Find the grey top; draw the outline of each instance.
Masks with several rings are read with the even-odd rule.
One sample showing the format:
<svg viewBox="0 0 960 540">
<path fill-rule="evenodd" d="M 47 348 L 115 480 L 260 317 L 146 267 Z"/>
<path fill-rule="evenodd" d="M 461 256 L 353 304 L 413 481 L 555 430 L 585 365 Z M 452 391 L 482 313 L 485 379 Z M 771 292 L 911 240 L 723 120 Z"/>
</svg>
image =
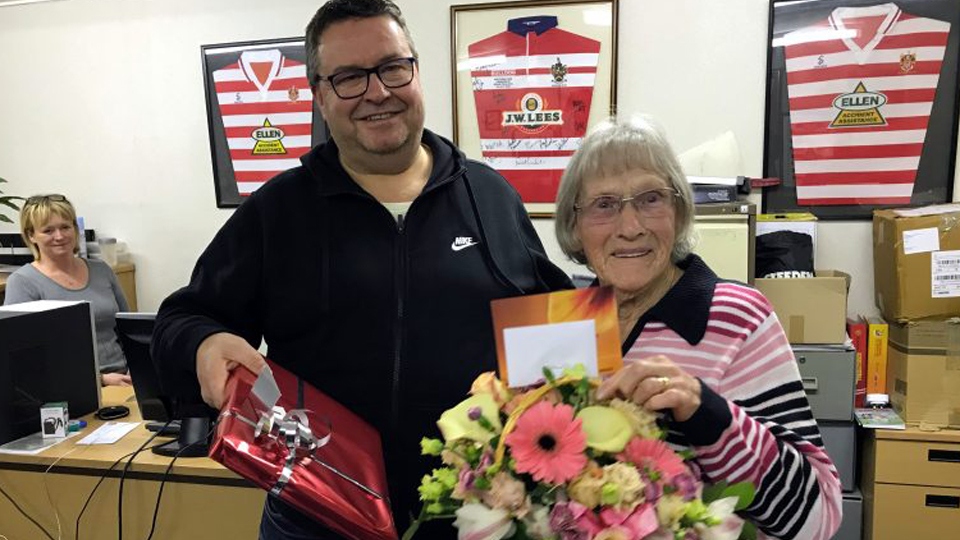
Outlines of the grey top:
<svg viewBox="0 0 960 540">
<path fill-rule="evenodd" d="M 24 265 L 7 278 L 4 305 L 40 300 L 90 301 L 95 323 L 98 358 L 101 372 L 125 371 L 126 362 L 115 331 L 116 325 L 115 316 L 118 311 L 129 311 L 129 307 L 116 277 L 111 268 L 103 261 L 80 259 L 86 262 L 89 272 L 89 277 L 86 286 L 79 289 L 67 289 L 45 275 L 31 264 Z"/>
</svg>

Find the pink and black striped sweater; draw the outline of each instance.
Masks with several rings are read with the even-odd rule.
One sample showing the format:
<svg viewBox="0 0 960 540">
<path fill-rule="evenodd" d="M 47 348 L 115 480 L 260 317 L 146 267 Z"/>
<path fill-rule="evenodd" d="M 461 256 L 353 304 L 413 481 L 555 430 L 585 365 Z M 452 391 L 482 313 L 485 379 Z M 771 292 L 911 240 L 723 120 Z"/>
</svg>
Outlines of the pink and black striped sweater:
<svg viewBox="0 0 960 540">
<path fill-rule="evenodd" d="M 757 497 L 743 515 L 756 524 L 762 538 L 826 540 L 833 536 L 841 522 L 841 490 L 838 474 L 824 447 L 801 383 L 794 355 L 783 330 L 767 299 L 758 291 L 744 284 L 721 281 L 698 256 L 692 255 L 678 265 L 685 271 L 676 285 L 638 321 L 623 345 L 625 362 L 663 354 L 703 382 L 702 406 L 688 421 L 672 423 L 669 440 L 675 447 L 692 449 L 705 482 L 725 480 L 729 482 L 750 481 L 757 487 Z"/>
</svg>

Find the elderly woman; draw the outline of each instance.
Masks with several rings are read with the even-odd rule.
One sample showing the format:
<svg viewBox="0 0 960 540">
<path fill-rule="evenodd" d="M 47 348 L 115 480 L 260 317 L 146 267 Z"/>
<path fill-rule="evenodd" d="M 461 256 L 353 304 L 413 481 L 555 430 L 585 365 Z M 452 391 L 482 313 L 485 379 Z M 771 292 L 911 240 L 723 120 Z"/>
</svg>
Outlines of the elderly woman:
<svg viewBox="0 0 960 540">
<path fill-rule="evenodd" d="M 698 256 L 692 254 L 694 210 L 690 188 L 674 154 L 663 134 L 644 119 L 610 120 L 586 137 L 563 174 L 557 201 L 556 232 L 560 246 L 567 255 L 595 271 L 600 285 L 611 285 L 616 293 L 625 366 L 601 385 L 598 397 L 622 396 L 648 409 L 671 413 L 670 443 L 691 449 L 705 482 L 750 482 L 758 489 L 753 505 L 742 513 L 768 536 L 782 538 L 829 539 L 838 528 L 841 517 L 841 493 L 837 471 L 826 453 L 804 392 L 790 345 L 767 299 L 752 287 L 720 279 Z"/>
<path fill-rule="evenodd" d="M 101 382 L 105 385 L 130 385 L 125 359 L 115 332 L 115 316 L 117 312 L 130 310 L 118 281 L 110 267 L 102 261 L 81 259 L 76 256 L 79 251 L 79 234 L 74 206 L 62 195 L 53 194 L 33 196 L 27 199 L 20 213 L 21 235 L 33 254 L 34 262 L 22 267 L 8 277 L 4 305 L 44 299 L 80 301 L 90 302 L 95 321 L 97 350 L 101 373 Z"/>
</svg>

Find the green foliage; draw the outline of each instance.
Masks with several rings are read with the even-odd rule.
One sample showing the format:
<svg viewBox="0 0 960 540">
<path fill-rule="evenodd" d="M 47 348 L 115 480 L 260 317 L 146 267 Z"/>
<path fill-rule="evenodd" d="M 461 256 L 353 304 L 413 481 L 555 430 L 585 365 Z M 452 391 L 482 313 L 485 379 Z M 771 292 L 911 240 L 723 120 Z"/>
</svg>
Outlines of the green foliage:
<svg viewBox="0 0 960 540">
<path fill-rule="evenodd" d="M 0 191 L 0 222 L 13 223 L 15 221 L 5 214 L 2 205 L 19 212 L 20 208 L 13 202 L 26 200 L 22 197 L 9 195 L 3 195 L 3 191 Z M 7 183 L 7 180 L 0 178 L 0 183 Z"/>
<path fill-rule="evenodd" d="M 726 481 L 722 481 L 709 486 L 705 486 L 702 495 L 702 500 L 707 504 L 716 500 L 723 499 L 729 497 L 737 497 L 738 501 L 734 511 L 740 512 L 749 506 L 753 501 L 755 497 L 755 488 L 750 482 L 741 482 L 729 485 Z"/>
<path fill-rule="evenodd" d="M 524 522 L 520 521 L 515 521 L 516 529 L 513 535 L 511 535 L 507 540 L 536 540 L 528 534 L 526 530 L 526 526 Z"/>
<path fill-rule="evenodd" d="M 720 481 L 711 485 L 704 485 L 701 498 L 705 503 L 709 504 L 709 503 L 720 499 L 723 492 L 728 486 L 728 482 L 724 481 Z"/>
<path fill-rule="evenodd" d="M 729 497 L 737 497 L 738 501 L 734 511 L 740 512 L 749 506 L 753 501 L 755 497 L 755 488 L 750 482 L 743 482 L 732 484 L 728 484 L 725 480 L 718 483 L 704 487 L 701 499 L 706 504 L 721 499 Z M 756 540 L 757 536 L 757 530 L 755 525 L 749 520 L 745 520 L 743 528 L 738 540 Z"/>
<path fill-rule="evenodd" d="M 420 442 L 421 450 L 421 455 L 440 456 L 444 446 L 443 441 L 439 439 L 423 437 Z"/>
<path fill-rule="evenodd" d="M 740 482 L 729 486 L 727 490 L 725 490 L 723 495 L 724 497 L 737 496 L 739 499 L 734 511 L 741 511 L 747 508 L 753 501 L 755 497 L 755 487 L 750 482 Z"/>
</svg>

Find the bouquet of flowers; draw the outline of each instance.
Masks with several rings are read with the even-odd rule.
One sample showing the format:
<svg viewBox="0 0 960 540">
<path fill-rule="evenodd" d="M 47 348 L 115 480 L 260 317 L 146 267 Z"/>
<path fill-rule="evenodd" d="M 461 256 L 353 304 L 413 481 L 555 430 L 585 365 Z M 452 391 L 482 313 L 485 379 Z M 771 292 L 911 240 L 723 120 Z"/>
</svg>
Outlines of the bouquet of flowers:
<svg viewBox="0 0 960 540">
<path fill-rule="evenodd" d="M 558 379 L 546 368 L 544 385 L 512 391 L 491 373 L 483 374 L 473 384 L 469 398 L 442 414 L 438 424 L 444 440 L 424 438 L 421 442 L 423 454 L 439 456 L 444 464 L 423 477 L 419 490 L 423 510 L 402 538 L 410 540 L 423 521 L 452 517 L 460 540 L 534 539 L 546 540 L 725 539 L 754 536 L 756 531 L 733 513 L 750 505 L 755 492 L 751 484 L 704 486 L 684 455 L 676 453 L 665 443 L 666 434 L 657 416 L 628 401 L 617 399 L 599 403 L 594 394 L 598 381 L 585 377 L 581 370 L 568 370 Z"/>
</svg>

